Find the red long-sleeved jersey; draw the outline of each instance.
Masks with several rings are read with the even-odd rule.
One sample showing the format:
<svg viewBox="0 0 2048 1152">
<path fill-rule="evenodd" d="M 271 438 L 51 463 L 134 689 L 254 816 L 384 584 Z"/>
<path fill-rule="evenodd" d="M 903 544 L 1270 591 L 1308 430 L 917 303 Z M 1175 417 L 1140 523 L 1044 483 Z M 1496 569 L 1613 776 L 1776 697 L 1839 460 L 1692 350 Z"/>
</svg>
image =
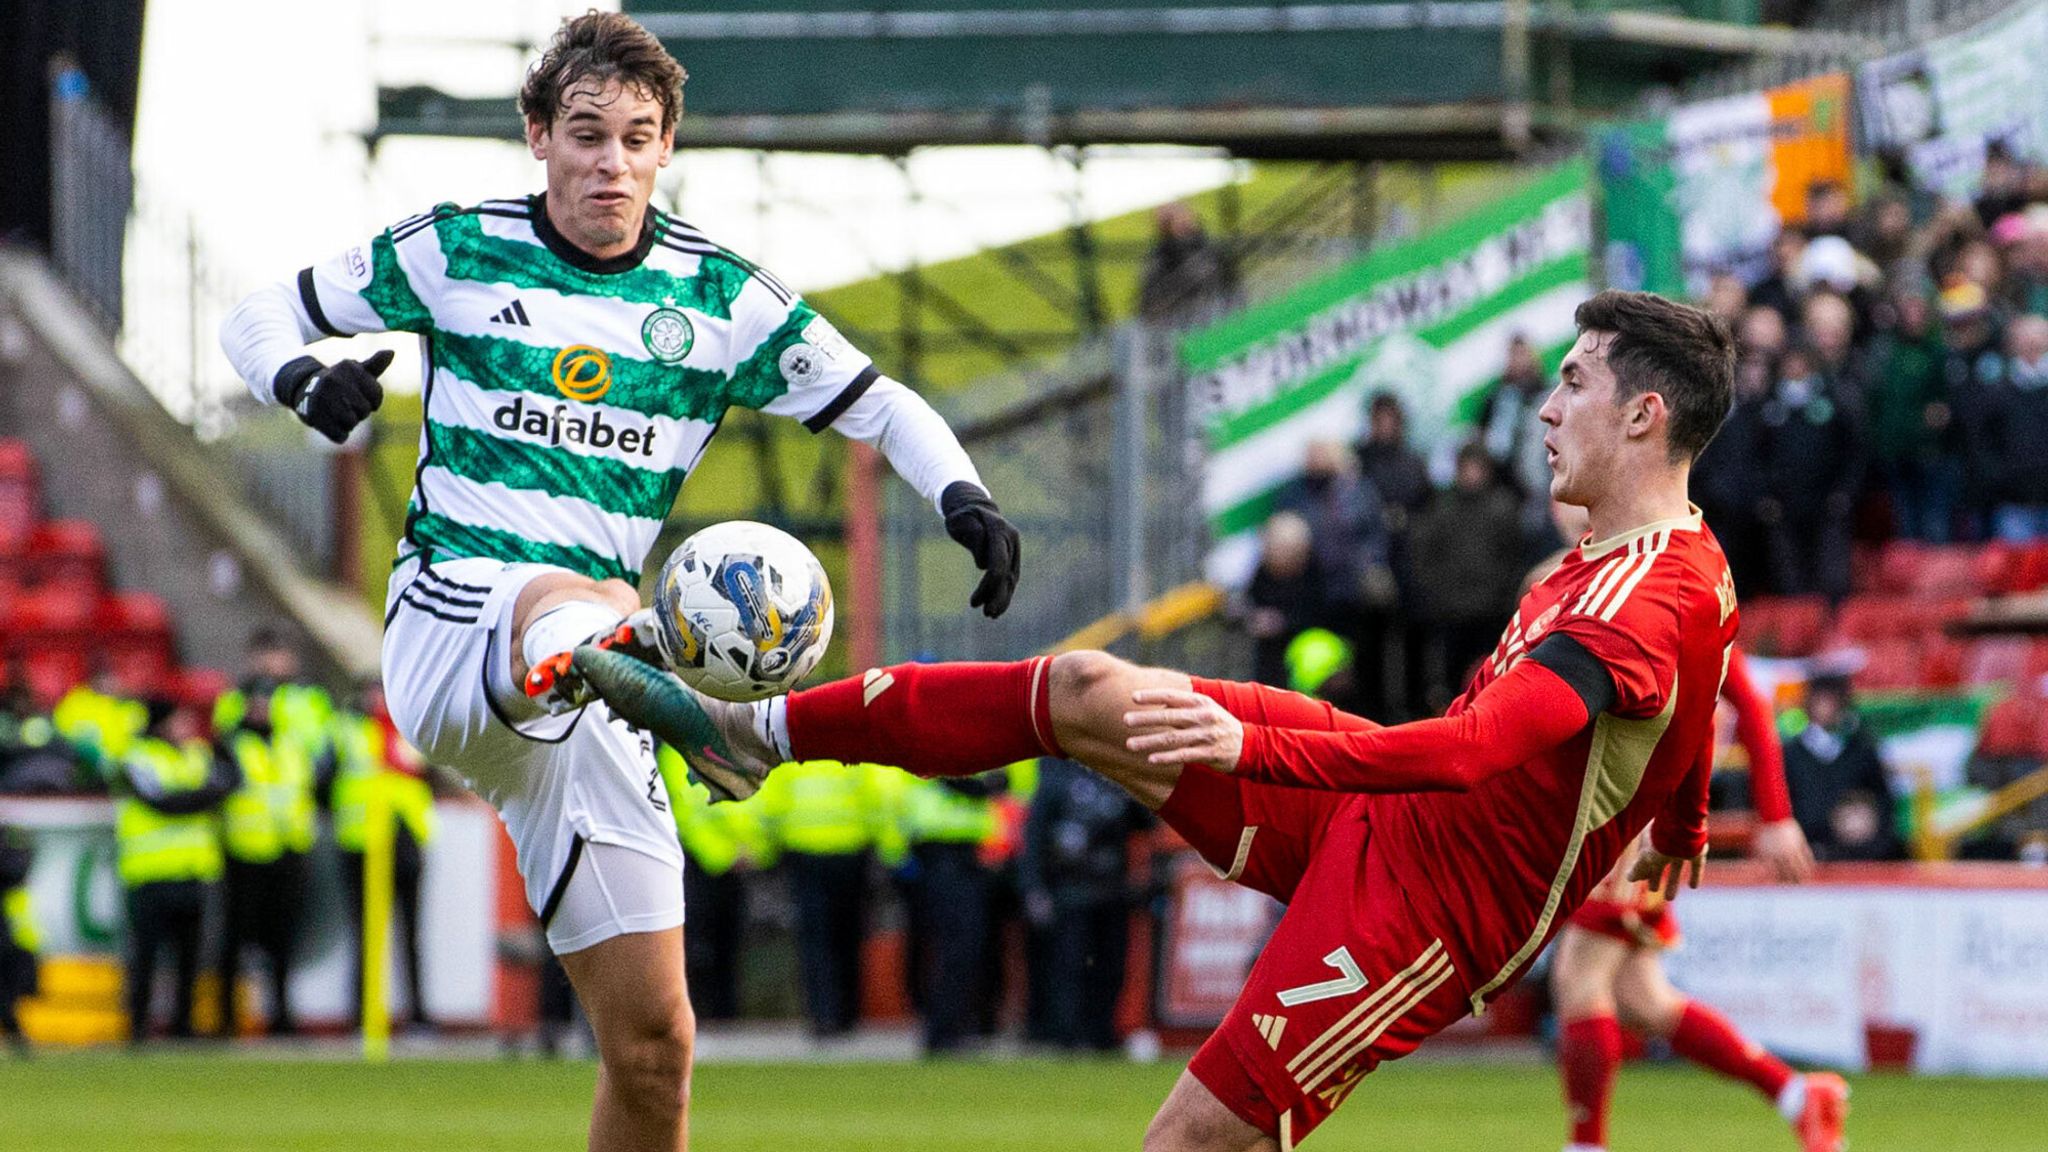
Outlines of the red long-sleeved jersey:
<svg viewBox="0 0 2048 1152">
<path fill-rule="evenodd" d="M 1689 858 L 1704 850 L 1713 714 L 1738 623 L 1733 585 L 1722 550 L 1695 510 L 1687 517 L 1655 523 L 1606 541 L 1583 543 L 1525 595 L 1495 651 L 1443 718 L 1386 728 L 1316 731 L 1247 726 L 1236 773 L 1252 779 L 1294 786 L 1381 793 L 1368 812 L 1372 841 L 1419 912 L 1450 927 L 1474 981 L 1474 1008 L 1527 964 L 1647 825 L 1659 852 Z M 1594 659 L 1613 684 L 1612 704 L 1593 718 L 1567 676 L 1524 657 L 1550 636 L 1568 637 Z"/>
<path fill-rule="evenodd" d="M 1793 817 L 1785 777 L 1782 747 L 1777 734 L 1773 709 L 1751 679 L 1744 654 L 1739 648 L 1730 662 L 1721 696 L 1732 706 L 1736 720 L 1736 739 L 1747 755 L 1752 806 L 1760 823 L 1774 823 Z"/>
</svg>

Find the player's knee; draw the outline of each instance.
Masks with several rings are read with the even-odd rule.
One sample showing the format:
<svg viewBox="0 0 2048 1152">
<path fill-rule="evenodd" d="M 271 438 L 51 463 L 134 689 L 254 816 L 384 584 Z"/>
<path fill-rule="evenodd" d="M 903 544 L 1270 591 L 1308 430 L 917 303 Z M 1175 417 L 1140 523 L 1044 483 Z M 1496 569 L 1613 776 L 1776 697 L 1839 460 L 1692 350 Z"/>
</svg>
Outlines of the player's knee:
<svg viewBox="0 0 2048 1152">
<path fill-rule="evenodd" d="M 1684 998 L 1667 984 L 1624 980 L 1616 990 L 1616 1016 L 1625 1027 L 1640 1034 L 1651 1036 L 1668 1036 L 1675 1030 L 1684 1005 Z"/>
<path fill-rule="evenodd" d="M 1591 972 L 1559 964 L 1553 968 L 1552 992 L 1560 1018 L 1581 1019 L 1600 1016 L 1617 1015 L 1618 1005 L 1611 973 Z"/>
<path fill-rule="evenodd" d="M 1049 692 L 1052 717 L 1057 726 L 1081 722 L 1088 716 L 1101 710 L 1106 695 L 1113 692 L 1131 666 L 1125 662 L 1104 652 L 1092 650 L 1063 652 L 1053 658 L 1049 671 Z"/>
<path fill-rule="evenodd" d="M 673 1012 L 654 1013 L 634 1023 L 603 1047 L 602 1055 L 607 1073 L 624 1097 L 650 1109 L 679 1112 L 686 1108 L 694 1049 L 695 1020 L 686 1002 Z"/>
<path fill-rule="evenodd" d="M 641 607 L 639 592 L 636 587 L 618 579 L 607 579 L 597 583 L 595 589 L 598 596 L 603 603 L 619 612 L 623 616 L 629 616 Z"/>
</svg>

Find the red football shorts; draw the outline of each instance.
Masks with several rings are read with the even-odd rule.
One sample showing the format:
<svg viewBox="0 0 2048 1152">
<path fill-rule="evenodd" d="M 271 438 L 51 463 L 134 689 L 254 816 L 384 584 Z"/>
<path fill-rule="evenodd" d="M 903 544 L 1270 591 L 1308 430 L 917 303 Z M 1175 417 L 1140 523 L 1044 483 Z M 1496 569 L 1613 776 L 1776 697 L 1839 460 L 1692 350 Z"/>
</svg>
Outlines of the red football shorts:
<svg viewBox="0 0 2048 1152">
<path fill-rule="evenodd" d="M 1246 1122 L 1279 1140 L 1284 1152 L 1318 1126 L 1378 1063 L 1408 1054 L 1423 1040 L 1470 1013 L 1468 979 L 1456 970 L 1441 931 L 1419 917 L 1372 848 L 1369 796 L 1306 790 L 1249 782 L 1199 767 L 1188 768 L 1159 815 L 1226 877 L 1289 904 L 1231 1011 L 1190 1063 L 1190 1073 Z M 1304 697 L 1252 685 L 1198 681 L 1197 686 L 1243 718 L 1304 728 L 1332 726 L 1325 706 Z M 1295 709 L 1304 709 L 1299 723 L 1285 724 Z"/>
<path fill-rule="evenodd" d="M 1681 939 L 1678 923 L 1670 904 L 1658 896 L 1640 899 L 1626 900 L 1587 899 L 1569 918 L 1569 925 L 1618 940 L 1633 947 L 1668 950 L 1677 946 Z"/>
</svg>

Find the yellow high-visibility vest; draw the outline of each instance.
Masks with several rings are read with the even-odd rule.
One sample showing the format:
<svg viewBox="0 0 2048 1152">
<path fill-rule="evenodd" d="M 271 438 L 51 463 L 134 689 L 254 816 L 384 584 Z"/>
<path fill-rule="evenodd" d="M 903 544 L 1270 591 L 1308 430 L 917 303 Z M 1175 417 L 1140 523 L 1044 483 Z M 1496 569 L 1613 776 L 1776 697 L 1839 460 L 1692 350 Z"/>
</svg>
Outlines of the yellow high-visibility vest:
<svg viewBox="0 0 2048 1152">
<path fill-rule="evenodd" d="M 186 880 L 213 881 L 224 871 L 217 815 L 211 812 L 183 815 L 164 815 L 130 794 L 118 802 L 116 827 L 118 872 L 124 884 L 131 887 L 150 882 Z M 179 748 L 157 738 L 142 738 L 130 747 L 127 762 L 131 773 L 148 775 L 166 793 L 195 791 L 205 786 L 212 767 L 212 748 L 197 740 Z"/>
<path fill-rule="evenodd" d="M 743 801 L 711 803 L 706 787 L 687 780 L 687 767 L 679 754 L 665 745 L 658 751 L 658 763 L 667 788 L 672 813 L 685 854 L 707 873 L 721 876 L 743 859 L 764 864 L 773 856 L 762 822 L 760 806 L 753 797 Z"/>
<path fill-rule="evenodd" d="M 338 718 L 332 728 L 333 747 L 337 762 L 331 797 L 336 845 L 344 851 L 362 853 L 367 843 L 367 816 L 371 788 L 382 789 L 394 816 L 423 848 L 432 842 L 439 830 L 432 791 L 427 781 L 391 767 L 385 758 L 385 730 L 375 718 L 349 713 Z"/>
<path fill-rule="evenodd" d="M 225 800 L 222 807 L 226 848 L 230 857 L 244 863 L 260 864 L 275 862 L 285 851 L 280 828 L 272 812 L 271 795 L 276 768 L 270 741 L 254 731 L 242 730 L 235 733 L 226 741 L 242 776 L 239 786 Z"/>
<path fill-rule="evenodd" d="M 770 774 L 759 793 L 760 813 L 779 849 L 807 854 L 828 855 L 852 854 L 874 846 L 885 860 L 900 856 L 900 836 L 896 831 L 895 809 L 883 774 L 896 771 L 872 765 L 848 765 L 834 761 L 809 761 L 782 765 Z"/>
<path fill-rule="evenodd" d="M 94 770 L 110 777 L 125 759 L 132 744 L 147 726 L 147 706 L 140 701 L 109 696 L 82 684 L 74 687 L 61 698 L 51 717 L 57 733 L 85 756 Z"/>
<path fill-rule="evenodd" d="M 19 948 L 30 953 L 38 953 L 41 949 L 40 934 L 33 920 L 29 892 L 26 886 L 19 886 L 0 893 L 0 920 L 4 920 L 10 937 Z"/>
</svg>

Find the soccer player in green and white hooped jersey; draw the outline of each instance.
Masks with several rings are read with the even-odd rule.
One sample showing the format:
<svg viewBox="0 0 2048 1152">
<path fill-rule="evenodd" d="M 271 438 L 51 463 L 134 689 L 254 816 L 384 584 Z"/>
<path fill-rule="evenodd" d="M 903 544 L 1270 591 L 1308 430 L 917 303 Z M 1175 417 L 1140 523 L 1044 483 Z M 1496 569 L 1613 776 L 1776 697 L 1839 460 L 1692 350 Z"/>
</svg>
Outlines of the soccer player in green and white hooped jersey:
<svg viewBox="0 0 2048 1152">
<path fill-rule="evenodd" d="M 376 408 L 390 352 L 325 365 L 304 347 L 320 337 L 395 330 L 419 333 L 424 353 L 425 414 L 418 477 L 387 599 L 384 674 L 393 719 L 426 756 L 459 769 L 499 809 L 514 840 L 526 891 L 594 1024 L 602 1066 L 591 1128 L 592 1148 L 682 1148 L 693 1024 L 684 987 L 680 851 L 648 735 L 648 700 L 683 691 L 678 681 L 627 660 L 647 680 L 631 693 L 580 675 L 568 654 L 595 638 L 651 660 L 651 616 L 640 606 L 635 581 L 669 506 L 732 405 L 773 412 L 875 444 L 901 475 L 936 506 L 985 574 L 970 603 L 995 617 L 1007 606 L 1018 575 L 1018 543 L 950 429 L 917 395 L 885 376 L 775 278 L 649 205 L 657 170 L 669 162 L 685 73 L 653 36 L 624 16 L 594 12 L 564 23 L 520 92 L 529 147 L 546 168 L 546 195 L 436 208 L 243 301 L 222 328 L 226 353 L 260 400 L 286 405 L 337 443 Z"/>
</svg>

